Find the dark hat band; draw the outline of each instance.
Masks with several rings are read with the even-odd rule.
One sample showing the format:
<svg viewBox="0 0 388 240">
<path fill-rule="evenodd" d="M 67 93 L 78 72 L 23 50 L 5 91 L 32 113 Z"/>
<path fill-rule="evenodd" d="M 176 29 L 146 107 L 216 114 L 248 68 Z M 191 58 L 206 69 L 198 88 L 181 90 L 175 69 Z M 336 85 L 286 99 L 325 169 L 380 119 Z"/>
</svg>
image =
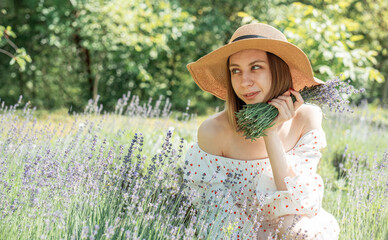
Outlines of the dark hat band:
<svg viewBox="0 0 388 240">
<path fill-rule="evenodd" d="M 231 42 L 233 42 L 245 39 L 254 38 L 266 38 L 268 37 L 257 35 L 244 35 L 239 37 L 238 37 Z"/>
</svg>

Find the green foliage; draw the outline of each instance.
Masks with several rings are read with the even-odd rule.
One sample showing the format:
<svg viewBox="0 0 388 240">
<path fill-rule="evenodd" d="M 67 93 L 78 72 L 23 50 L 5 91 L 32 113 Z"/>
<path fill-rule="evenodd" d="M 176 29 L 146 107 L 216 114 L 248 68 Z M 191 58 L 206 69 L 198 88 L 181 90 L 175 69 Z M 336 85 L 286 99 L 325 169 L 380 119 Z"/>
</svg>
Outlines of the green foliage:
<svg viewBox="0 0 388 240">
<path fill-rule="evenodd" d="M 76 20 L 72 23 L 80 40 L 79 44 L 81 49 L 87 49 L 91 57 L 90 70 L 90 77 L 95 81 L 101 80 L 98 85 L 102 103 L 108 107 L 112 106 L 117 98 L 130 91 L 144 99 L 151 97 L 156 98 L 161 94 L 174 98 L 173 93 L 176 88 L 179 80 L 175 72 L 177 63 L 182 57 L 181 53 L 175 48 L 175 44 L 185 31 L 190 31 L 193 27 L 189 16 L 179 8 L 175 8 L 167 1 L 157 1 L 137 2 L 118 0 L 103 4 L 95 3 L 86 5 L 78 12 Z M 184 81 L 179 84 L 185 85 Z"/>
<path fill-rule="evenodd" d="M 2 95 L 8 96 L 6 100 L 16 99 L 20 94 L 31 100 L 35 106 L 47 108 L 55 108 L 61 106 L 79 108 L 90 98 L 97 99 L 97 94 L 101 96 L 100 101 L 107 108 L 112 108 L 116 100 L 129 91 L 145 100 L 150 97 L 157 98 L 161 95 L 165 95 L 171 98 L 183 110 L 187 105 L 186 99 L 182 100 L 181 95 L 172 93 L 185 88 L 189 85 L 194 86 L 185 67 L 187 60 L 185 53 L 182 49 L 188 49 L 184 46 L 185 40 L 184 33 L 193 30 L 192 18 L 178 6 L 172 4 L 168 1 L 145 1 L 147 2 L 115 0 L 116 1 L 93 1 L 89 2 L 75 1 L 63 3 L 59 1 L 31 1 L 21 8 L 21 16 L 28 16 L 30 23 L 19 26 L 21 33 L 25 38 L 29 35 L 34 37 L 34 43 L 26 42 L 26 47 L 33 50 L 31 54 L 35 54 L 36 61 L 23 75 L 18 73 L 10 76 L 5 76 L 5 81 L 11 83 L 14 78 L 20 81 L 19 92 L 9 89 L 4 89 Z"/>
<path fill-rule="evenodd" d="M 200 90 L 192 80 L 186 68 L 188 63 L 227 43 L 234 30 L 242 24 L 258 21 L 274 25 L 284 32 L 291 42 L 299 46 L 306 52 L 310 59 L 317 77 L 326 80 L 342 73 L 344 79 L 349 79 L 357 87 L 365 87 L 367 91 L 362 97 L 367 97 L 369 101 L 378 101 L 384 104 L 384 99 L 388 99 L 387 24 L 388 5 L 385 0 L 371 1 L 349 0 L 339 1 L 299 1 L 274 0 L 269 2 L 244 0 L 238 1 L 228 0 L 216 1 L 150 0 L 128 1 L 122 0 L 96 1 L 22 0 L 2 5 L 1 17 L 5 20 L 4 26 L 12 26 L 9 36 L 15 39 L 15 45 L 23 47 L 18 51 L 5 48 L 7 44 L 4 37 L 0 37 L 0 47 L 17 58 L 0 58 L 0 72 L 9 73 L 0 75 L 0 81 L 4 87 L 0 91 L 0 95 L 6 102 L 15 102 L 21 94 L 39 108 L 52 109 L 64 107 L 79 110 L 90 99 L 95 99 L 100 95 L 100 101 L 108 111 L 113 107 L 115 100 L 130 91 L 145 100 L 163 95 L 168 97 L 176 109 L 184 110 L 190 98 L 193 110 L 203 113 L 224 103 L 211 95 Z M 34 63 L 26 64 L 30 60 L 26 52 L 32 57 Z M 15 70 L 16 65 L 24 71 Z"/>
<path fill-rule="evenodd" d="M 16 54 L 15 57 L 11 59 L 10 65 L 12 65 L 16 62 L 19 66 L 21 71 L 25 71 L 27 62 L 30 63 L 32 62 L 31 57 L 27 54 L 25 49 L 23 48 L 19 48 L 16 50 Z"/>
<path fill-rule="evenodd" d="M 316 77 L 325 81 L 341 74 L 342 74 L 342 79 L 351 80 L 356 87 L 365 87 L 369 95 L 371 94 L 371 86 L 377 83 L 381 85 L 386 81 L 382 71 L 379 70 L 377 64 L 377 56 L 381 53 L 377 51 L 382 47 L 376 47 L 372 44 L 361 44 L 361 40 L 368 37 L 369 32 L 360 33 L 361 29 L 366 29 L 360 18 L 350 18 L 345 15 L 349 12 L 348 5 L 343 2 L 326 3 L 323 7 L 318 4 L 294 2 L 292 4 L 280 6 L 275 9 L 280 13 L 270 21 L 274 26 L 278 26 L 292 43 L 303 49 L 311 61 Z M 255 21 L 260 15 L 253 11 L 248 11 L 246 14 L 249 22 Z"/>
<path fill-rule="evenodd" d="M 11 27 L 9 26 L 5 27 L 1 25 L 0 26 L 0 47 L 6 46 L 9 45 L 12 47 L 15 52 L 14 54 L 4 49 L 0 49 L 0 53 L 4 54 L 10 57 L 11 58 L 10 65 L 12 65 L 16 62 L 18 64 L 20 71 L 24 71 L 26 67 L 27 62 L 29 63 L 32 61 L 30 56 L 27 54 L 25 49 L 23 48 L 18 48 L 10 39 L 10 37 L 16 38 L 16 34 L 13 32 Z"/>
<path fill-rule="evenodd" d="M 243 131 L 243 135 L 246 139 L 250 139 L 251 141 L 255 140 L 260 137 L 266 136 L 264 132 L 267 129 L 273 126 L 275 124 L 271 124 L 279 113 L 278 109 L 271 105 L 266 103 L 257 103 L 253 104 L 245 105 L 244 108 L 236 113 L 237 123 L 239 131 Z"/>
</svg>

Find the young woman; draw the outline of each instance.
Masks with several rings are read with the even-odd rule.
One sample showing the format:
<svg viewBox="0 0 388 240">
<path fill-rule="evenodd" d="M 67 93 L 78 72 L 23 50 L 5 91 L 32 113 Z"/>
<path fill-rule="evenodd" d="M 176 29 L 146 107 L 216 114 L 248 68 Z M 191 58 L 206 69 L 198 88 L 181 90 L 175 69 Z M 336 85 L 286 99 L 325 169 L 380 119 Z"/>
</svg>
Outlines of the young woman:
<svg viewBox="0 0 388 240">
<path fill-rule="evenodd" d="M 321 208 L 323 193 L 323 181 L 316 171 L 321 154 L 319 150 L 326 146 L 325 135 L 321 127 L 322 113 L 318 107 L 305 104 L 297 89 L 323 83 L 313 77 L 311 65 L 303 51 L 289 42 L 281 32 L 271 26 L 263 24 L 248 24 L 237 29 L 229 43 L 188 65 L 188 69 L 200 88 L 226 101 L 226 109 L 204 121 L 198 129 L 198 142 L 192 146 L 187 153 L 185 164 L 185 178 L 194 202 L 209 214 L 208 225 L 213 231 L 214 238 L 221 238 L 225 232 L 230 231 L 233 239 L 265 239 L 269 238 L 298 239 L 338 239 L 339 227 L 334 217 Z M 238 129 L 235 114 L 246 104 L 267 102 L 280 110 L 273 126 L 265 131 L 266 136 L 259 138 L 254 141 L 247 140 Z M 296 97 L 295 103 L 291 99 L 291 94 Z"/>
</svg>

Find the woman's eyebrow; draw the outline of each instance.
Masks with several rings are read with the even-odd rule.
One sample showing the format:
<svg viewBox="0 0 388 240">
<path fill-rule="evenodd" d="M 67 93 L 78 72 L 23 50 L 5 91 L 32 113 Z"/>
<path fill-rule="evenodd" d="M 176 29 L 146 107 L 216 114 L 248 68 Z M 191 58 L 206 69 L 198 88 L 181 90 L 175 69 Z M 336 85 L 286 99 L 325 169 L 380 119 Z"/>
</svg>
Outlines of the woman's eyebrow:
<svg viewBox="0 0 388 240">
<path fill-rule="evenodd" d="M 266 63 L 266 61 L 264 60 L 256 60 L 252 62 L 248 65 L 252 65 L 256 63 Z"/>
<path fill-rule="evenodd" d="M 263 60 L 254 60 L 253 62 L 249 63 L 249 66 L 254 64 L 257 63 L 267 63 Z M 235 63 L 232 63 L 228 65 L 231 67 L 232 66 L 239 66 L 239 65 Z"/>
</svg>

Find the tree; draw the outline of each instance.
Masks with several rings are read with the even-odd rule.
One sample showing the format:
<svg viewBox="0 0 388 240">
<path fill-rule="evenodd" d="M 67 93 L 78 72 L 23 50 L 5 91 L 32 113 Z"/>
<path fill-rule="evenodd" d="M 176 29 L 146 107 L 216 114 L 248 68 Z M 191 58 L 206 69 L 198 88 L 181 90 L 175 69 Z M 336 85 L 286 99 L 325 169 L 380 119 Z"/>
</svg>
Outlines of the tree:
<svg viewBox="0 0 388 240">
<path fill-rule="evenodd" d="M 343 42 L 347 53 L 352 51 L 351 58 L 355 67 L 362 66 L 358 70 L 354 71 L 348 66 L 343 67 L 344 70 L 348 69 L 353 72 L 352 80 L 356 80 L 361 85 L 365 86 L 368 93 L 366 97 L 371 101 L 380 99 L 381 103 L 387 106 L 388 102 L 388 45 L 388 20 L 386 16 L 388 15 L 388 2 L 384 0 L 343 0 L 339 2 L 333 0 L 327 1 L 316 0 L 318 1 L 301 1 L 304 5 L 311 7 L 325 13 L 329 17 L 331 22 L 338 26 L 342 26 L 338 30 L 347 35 L 346 41 Z"/>
<path fill-rule="evenodd" d="M 31 58 L 26 52 L 24 48 L 19 48 L 11 41 L 10 37 L 16 37 L 15 33 L 12 30 L 10 26 L 5 27 L 0 25 L 0 39 L 4 38 L 8 45 L 12 47 L 15 52 L 16 53 L 12 53 L 4 49 L 0 49 L 0 53 L 4 54 L 8 56 L 13 60 L 10 61 L 10 65 L 12 65 L 16 62 L 19 66 L 21 71 L 24 71 L 27 62 L 31 62 Z"/>
<path fill-rule="evenodd" d="M 120 97 L 130 91 L 146 101 L 150 97 L 158 98 L 161 94 L 166 95 L 179 104 L 183 102 L 180 94 L 173 94 L 174 84 L 177 85 L 181 70 L 177 71 L 177 61 L 185 57 L 181 45 L 177 44 L 177 50 L 174 44 L 179 42 L 183 32 L 192 31 L 192 18 L 177 5 L 170 4 L 168 0 L 160 1 L 152 0 L 143 2 L 118 0 L 85 2 L 81 1 L 60 1 L 56 0 L 38 1 L 21 1 L 15 4 L 15 15 L 9 18 L 9 22 L 18 27 L 20 36 L 18 40 L 25 43 L 35 60 L 33 65 L 23 73 L 9 78 L 2 76 L 8 86 L 15 88 L 12 78 L 24 79 L 20 85 L 19 92 L 29 98 L 33 98 L 33 104 L 44 108 L 71 107 L 78 109 L 85 104 L 89 98 L 96 98 L 97 94 L 101 95 L 101 104 L 110 109 Z M 16 94 L 15 90 L 10 93 L 9 89 L 1 89 L 0 94 L 13 98 Z M 187 81 L 181 81 L 185 86 L 189 81 L 187 77 Z"/>
<path fill-rule="evenodd" d="M 239 0 L 200 0 L 191 2 L 180 0 L 140 0 L 136 1 L 116 0 L 91 1 L 75 0 L 63 1 L 59 0 L 8 0 L 8 5 L 2 5 L 9 12 L 2 17 L 12 29 L 6 32 L 9 40 L 17 46 L 23 46 L 34 61 L 26 66 L 25 71 L 10 71 L 9 61 L 25 60 L 22 51 L 17 59 L 0 58 L 0 72 L 11 72 L 0 76 L 0 96 L 9 102 L 16 102 L 20 94 L 31 101 L 33 105 L 44 109 L 69 108 L 81 110 L 89 98 L 97 99 L 97 94 L 105 109 L 112 109 L 118 99 L 129 91 L 147 102 L 150 97 L 155 99 L 161 95 L 169 97 L 175 109 L 184 110 L 189 98 L 195 111 L 203 113 L 224 103 L 211 95 L 204 92 L 197 87 L 186 68 L 187 64 L 227 43 L 235 29 L 243 24 L 256 21 L 271 24 L 283 31 L 290 41 L 303 49 L 311 60 L 316 75 L 325 81 L 341 73 L 358 87 L 362 86 L 367 89 L 366 97 L 371 101 L 386 98 L 387 90 L 381 92 L 384 82 L 387 89 L 387 23 L 383 16 L 387 15 L 386 1 L 359 0 L 329 1 L 318 0 L 297 2 L 286 0 L 258 1 Z M 0 39 L 0 48 L 13 56 L 19 55 L 3 35 Z M 378 7 L 373 6 L 372 2 L 377 2 Z M 13 32 L 19 37 L 14 39 Z"/>
</svg>

